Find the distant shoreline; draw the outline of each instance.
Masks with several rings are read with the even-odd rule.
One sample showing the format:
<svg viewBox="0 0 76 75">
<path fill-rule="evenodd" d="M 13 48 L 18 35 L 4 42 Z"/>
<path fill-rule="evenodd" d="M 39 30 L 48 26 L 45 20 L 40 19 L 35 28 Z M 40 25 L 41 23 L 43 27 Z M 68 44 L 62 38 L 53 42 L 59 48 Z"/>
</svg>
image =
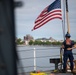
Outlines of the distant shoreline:
<svg viewBox="0 0 76 75">
<path fill-rule="evenodd" d="M 15 45 L 18 47 L 30 46 L 40 46 L 51 47 L 60 47 L 62 45 Z"/>
</svg>

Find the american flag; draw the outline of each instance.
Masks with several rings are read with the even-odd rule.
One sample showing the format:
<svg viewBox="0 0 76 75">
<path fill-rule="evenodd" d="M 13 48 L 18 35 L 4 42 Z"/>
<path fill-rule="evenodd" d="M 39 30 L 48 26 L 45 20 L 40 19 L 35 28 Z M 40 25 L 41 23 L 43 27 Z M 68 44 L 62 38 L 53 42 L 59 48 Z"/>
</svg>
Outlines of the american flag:
<svg viewBox="0 0 76 75">
<path fill-rule="evenodd" d="M 55 0 L 54 2 L 45 8 L 37 18 L 35 21 L 35 25 L 32 30 L 34 30 L 42 26 L 48 22 L 49 21 L 56 18 L 61 19 L 62 19 L 61 8 L 61 0 Z"/>
</svg>

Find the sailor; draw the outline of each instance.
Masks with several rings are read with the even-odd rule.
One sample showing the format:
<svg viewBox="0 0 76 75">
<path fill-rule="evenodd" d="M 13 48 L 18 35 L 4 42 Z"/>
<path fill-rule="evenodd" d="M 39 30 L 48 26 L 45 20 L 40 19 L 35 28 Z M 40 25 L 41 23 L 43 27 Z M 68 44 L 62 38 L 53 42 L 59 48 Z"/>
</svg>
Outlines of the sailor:
<svg viewBox="0 0 76 75">
<path fill-rule="evenodd" d="M 72 73 L 73 71 L 73 66 L 74 66 L 73 62 L 74 58 L 73 55 L 72 50 L 76 48 L 76 46 L 74 42 L 75 41 L 73 41 L 69 38 L 71 37 L 69 33 L 68 32 L 65 36 L 65 39 L 63 43 L 62 44 L 61 48 L 64 49 L 63 60 L 63 71 L 66 72 L 67 65 L 67 61 L 69 58 L 70 62 L 70 67 Z"/>
</svg>

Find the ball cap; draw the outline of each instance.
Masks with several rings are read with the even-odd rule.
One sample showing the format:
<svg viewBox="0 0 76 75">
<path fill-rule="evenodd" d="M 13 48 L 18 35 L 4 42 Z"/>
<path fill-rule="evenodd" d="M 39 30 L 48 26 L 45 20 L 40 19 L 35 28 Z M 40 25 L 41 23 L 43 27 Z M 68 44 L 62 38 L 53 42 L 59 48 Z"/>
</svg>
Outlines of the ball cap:
<svg viewBox="0 0 76 75">
<path fill-rule="evenodd" d="M 67 32 L 68 33 L 64 36 L 67 37 L 71 37 L 71 35 Z"/>
</svg>

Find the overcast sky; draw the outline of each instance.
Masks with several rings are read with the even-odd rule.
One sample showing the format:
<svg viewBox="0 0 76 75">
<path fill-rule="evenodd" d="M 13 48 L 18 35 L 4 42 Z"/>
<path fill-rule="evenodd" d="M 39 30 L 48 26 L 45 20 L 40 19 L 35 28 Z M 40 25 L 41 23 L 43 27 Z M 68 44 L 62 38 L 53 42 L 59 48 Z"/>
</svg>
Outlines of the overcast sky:
<svg viewBox="0 0 76 75">
<path fill-rule="evenodd" d="M 18 38 L 22 38 L 23 40 L 23 37 L 27 35 L 28 34 L 29 34 L 35 38 L 33 39 L 45 37 L 47 38 L 52 37 L 57 40 L 63 40 L 63 36 L 62 25 L 62 21 L 59 19 L 54 19 L 50 21 L 41 27 L 33 31 L 31 31 L 34 26 L 35 19 L 37 18 L 44 8 L 50 4 L 54 1 L 56 0 L 22 0 L 23 2 L 23 6 L 19 8 L 16 8 L 15 11 L 15 18 L 16 32 L 16 37 Z M 75 40 L 76 40 L 76 0 L 68 0 L 68 4 L 69 16 L 70 30 L 71 38 Z M 66 33 L 67 31 L 67 26 L 65 31 Z M 62 1 L 63 3 L 63 0 Z"/>
</svg>

